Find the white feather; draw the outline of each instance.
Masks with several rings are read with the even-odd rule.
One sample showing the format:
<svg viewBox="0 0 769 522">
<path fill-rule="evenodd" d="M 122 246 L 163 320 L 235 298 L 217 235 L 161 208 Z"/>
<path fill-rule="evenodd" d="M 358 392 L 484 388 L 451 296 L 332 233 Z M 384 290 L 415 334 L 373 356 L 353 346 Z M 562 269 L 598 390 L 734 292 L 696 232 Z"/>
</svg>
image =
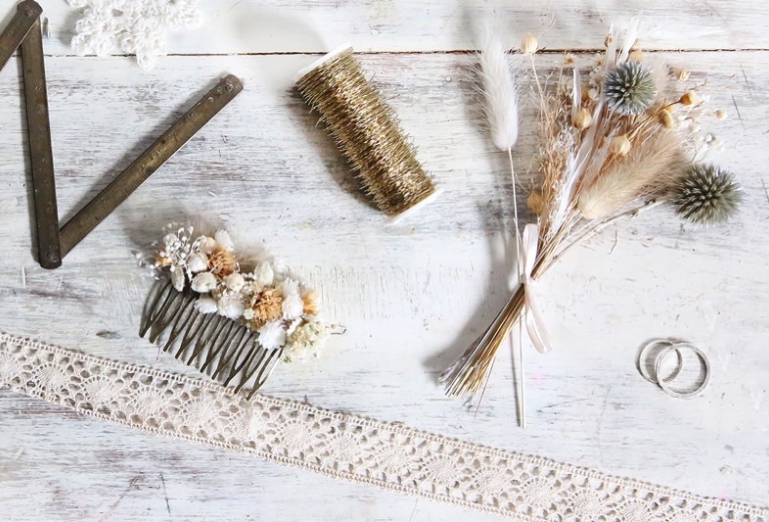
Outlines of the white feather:
<svg viewBox="0 0 769 522">
<path fill-rule="evenodd" d="M 622 63 L 627 60 L 630 52 L 638 37 L 640 23 L 639 19 L 634 17 L 631 20 L 625 33 L 623 44 L 618 57 L 618 63 Z"/>
<path fill-rule="evenodd" d="M 571 120 L 573 123 L 576 119 L 581 107 L 581 101 L 582 97 L 580 72 L 578 68 L 574 66 L 573 73 L 573 79 L 572 102 L 572 109 Z"/>
<path fill-rule="evenodd" d="M 611 25 L 609 30 L 609 34 L 610 42 L 606 50 L 604 62 L 603 67 L 604 71 L 608 71 L 613 68 L 616 64 L 617 41 L 618 35 L 613 25 Z"/>
<path fill-rule="evenodd" d="M 480 63 L 483 93 L 485 97 L 485 107 L 486 115 L 494 145 L 501 150 L 508 151 L 515 146 L 518 136 L 518 105 L 516 84 L 503 46 L 500 40 L 488 30 L 481 50 Z"/>
</svg>

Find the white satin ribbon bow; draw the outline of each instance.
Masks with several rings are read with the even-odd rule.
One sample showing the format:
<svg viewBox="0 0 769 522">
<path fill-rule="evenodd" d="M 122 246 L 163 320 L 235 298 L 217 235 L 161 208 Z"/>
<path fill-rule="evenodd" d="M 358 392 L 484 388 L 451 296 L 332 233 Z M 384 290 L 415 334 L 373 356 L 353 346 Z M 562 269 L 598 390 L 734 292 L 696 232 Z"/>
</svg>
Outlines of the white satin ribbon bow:
<svg viewBox="0 0 769 522">
<path fill-rule="evenodd" d="M 537 257 L 538 250 L 539 228 L 537 224 L 528 224 L 524 227 L 521 249 L 521 265 L 523 269 L 522 282 L 524 286 L 525 298 L 523 316 L 528 334 L 534 346 L 542 354 L 552 350 L 548 334 L 542 317 L 537 306 L 534 289 L 535 281 L 532 275 Z"/>
</svg>

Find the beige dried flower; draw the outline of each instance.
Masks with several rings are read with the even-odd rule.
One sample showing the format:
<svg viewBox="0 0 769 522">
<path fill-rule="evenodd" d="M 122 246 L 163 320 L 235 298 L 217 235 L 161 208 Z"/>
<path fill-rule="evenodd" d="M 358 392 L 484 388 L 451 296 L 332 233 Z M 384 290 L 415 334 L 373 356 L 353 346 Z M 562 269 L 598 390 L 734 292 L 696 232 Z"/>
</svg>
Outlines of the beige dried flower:
<svg viewBox="0 0 769 522">
<path fill-rule="evenodd" d="M 660 124 L 664 127 L 668 129 L 672 128 L 676 125 L 673 117 L 670 111 L 666 108 L 658 113 L 657 117 Z"/>
<path fill-rule="evenodd" d="M 238 264 L 236 256 L 232 250 L 220 246 L 216 246 L 209 256 L 208 261 L 209 270 L 220 279 L 230 275 L 238 269 Z"/>
<path fill-rule="evenodd" d="M 592 123 L 593 118 L 590 112 L 586 109 L 582 107 L 577 113 L 573 119 L 572 123 L 574 127 L 580 130 L 583 130 L 589 127 Z"/>
<path fill-rule="evenodd" d="M 693 105 L 699 101 L 698 96 L 693 92 L 687 92 L 681 96 L 679 102 L 684 105 L 689 106 Z"/>
<path fill-rule="evenodd" d="M 545 202 L 543 197 L 541 193 L 537 192 L 532 192 L 527 199 L 527 206 L 531 211 L 537 215 L 540 215 L 543 211 L 545 207 Z"/>
<path fill-rule="evenodd" d="M 613 138 L 610 144 L 609 150 L 611 154 L 625 156 L 630 152 L 632 146 L 630 141 L 626 135 L 621 135 Z"/>
<path fill-rule="evenodd" d="M 631 51 L 628 57 L 631 60 L 639 63 L 643 61 L 644 57 L 643 52 L 640 50 L 634 49 L 636 50 Z"/>
<path fill-rule="evenodd" d="M 522 53 L 526 55 L 530 55 L 536 53 L 538 49 L 538 42 L 536 37 L 530 33 L 528 33 L 522 38 L 521 45 L 521 49 Z"/>
<path fill-rule="evenodd" d="M 283 299 L 281 293 L 275 288 L 271 287 L 265 289 L 255 297 L 252 303 L 253 318 L 252 320 L 255 325 L 260 326 L 272 321 L 276 321 L 282 317 L 282 307 Z"/>
<path fill-rule="evenodd" d="M 717 119 L 722 120 L 726 119 L 727 115 L 727 114 L 724 110 L 720 109 L 719 109 L 715 111 L 715 115 Z"/>
<path fill-rule="evenodd" d="M 302 295 L 302 299 L 304 304 L 303 313 L 309 315 L 315 316 L 318 312 L 317 301 L 317 292 L 313 290 L 309 290 Z"/>
<path fill-rule="evenodd" d="M 155 266 L 162 267 L 167 267 L 171 266 L 172 262 L 168 257 L 162 256 L 160 255 L 156 257 L 155 262 Z"/>
</svg>

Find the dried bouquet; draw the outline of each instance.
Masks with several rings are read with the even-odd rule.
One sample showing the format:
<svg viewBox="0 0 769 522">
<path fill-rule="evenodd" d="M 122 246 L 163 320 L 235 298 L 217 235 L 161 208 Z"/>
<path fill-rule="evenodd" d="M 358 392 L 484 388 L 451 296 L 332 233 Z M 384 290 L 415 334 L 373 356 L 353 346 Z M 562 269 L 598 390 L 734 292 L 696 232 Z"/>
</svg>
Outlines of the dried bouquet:
<svg viewBox="0 0 769 522">
<path fill-rule="evenodd" d="M 195 361 L 202 372 L 211 367 L 214 379 L 223 376 L 225 386 L 235 380 L 241 387 L 254 377 L 253 391 L 262 385 L 279 358 L 285 362 L 317 356 L 333 328 L 318 318 L 317 293 L 285 275 L 268 261 L 257 262 L 249 272 L 243 269 L 228 233 L 221 229 L 212 237 L 194 233 L 194 227 L 172 224 L 167 227 L 166 233 L 150 266 L 157 279 L 169 278 L 167 283 L 159 286 L 148 300 L 140 335 L 150 332 L 150 340 L 154 342 L 170 327 L 170 333 L 163 350 L 169 351 L 178 339 L 182 340 L 175 356 L 191 364 Z"/>
<path fill-rule="evenodd" d="M 549 350 L 549 341 L 531 290 L 532 283 L 541 277 L 568 249 L 621 217 L 631 216 L 662 203 L 670 204 L 683 221 L 706 226 L 725 221 L 736 212 L 742 195 L 733 175 L 716 165 L 701 163 L 706 150 L 718 143 L 712 134 L 702 135 L 699 122 L 706 113 L 706 96 L 699 92 L 705 84 L 689 84 L 687 71 L 674 71 L 662 61 L 646 57 L 637 47 L 638 22 L 634 19 L 623 37 L 613 29 L 605 40 L 605 48 L 588 71 L 582 71 L 570 60 L 543 83 L 539 78 L 534 57 L 538 43 L 531 34 L 524 38 L 521 51 L 531 57 L 531 69 L 540 111 L 538 168 L 541 187 L 528 196 L 528 207 L 537 215 L 537 223 L 527 224 L 515 243 L 520 252 L 518 285 L 512 297 L 482 336 L 442 376 L 450 395 L 463 396 L 478 392 L 486 380 L 498 349 L 516 323 L 524 325 L 534 345 L 540 352 Z M 503 97 L 489 95 L 493 88 L 486 87 L 486 106 L 493 132 L 511 111 Z M 496 75 L 481 58 L 484 78 Z M 713 111 L 712 116 L 723 118 L 723 111 Z M 512 74 L 505 60 L 505 73 Z"/>
</svg>

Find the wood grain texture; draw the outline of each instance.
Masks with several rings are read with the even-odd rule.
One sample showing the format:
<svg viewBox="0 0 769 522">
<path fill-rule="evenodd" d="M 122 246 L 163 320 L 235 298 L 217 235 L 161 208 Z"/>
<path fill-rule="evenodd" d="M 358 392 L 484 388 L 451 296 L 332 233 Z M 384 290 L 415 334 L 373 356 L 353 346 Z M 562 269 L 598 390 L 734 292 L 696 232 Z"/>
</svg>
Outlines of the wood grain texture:
<svg viewBox="0 0 769 522">
<path fill-rule="evenodd" d="M 438 52 L 475 49 L 473 33 L 486 23 L 491 23 L 507 33 L 505 41 L 510 46 L 518 45 L 522 35 L 529 31 L 541 36 L 541 43 L 545 48 L 563 50 L 596 48 L 602 45 L 603 35 L 611 23 L 624 23 L 641 12 L 644 22 L 643 45 L 651 49 L 769 49 L 769 37 L 764 22 L 769 16 L 769 3 L 749 0 L 610 0 L 567 0 L 544 2 L 536 0 L 523 0 L 512 3 L 506 0 L 426 0 L 417 2 L 405 0 L 200 0 L 199 5 L 205 17 L 205 26 L 192 32 L 179 34 L 169 39 L 168 52 L 179 54 L 323 52 L 349 41 L 360 51 L 413 52 Z M 48 19 L 52 37 L 46 44 L 46 52 L 57 55 L 73 54 L 69 47 L 78 13 L 61 0 L 40 0 Z M 5 0 L 4 5 L 13 5 L 16 0 Z M 3 12 L 1 20 L 11 18 Z"/>
<path fill-rule="evenodd" d="M 151 281 L 137 268 L 132 252 L 148 247 L 166 222 L 185 218 L 229 228 L 238 246 L 268 249 L 319 289 L 327 316 L 347 326 L 347 334 L 334 339 L 322 360 L 279 368 L 264 392 L 533 454 L 711 495 L 769 506 L 769 401 L 767 395 L 769 312 L 768 236 L 769 200 L 764 184 L 769 96 L 769 52 L 668 53 L 669 62 L 693 70 L 692 83 L 708 75 L 713 107 L 725 109 L 729 118 L 705 121 L 726 144 L 717 161 L 735 171 L 746 189 L 744 211 L 729 228 L 681 229 L 667 208 L 621 224 L 571 252 L 537 288 L 557 351 L 544 357 L 527 351 L 528 429 L 516 429 L 509 355 L 503 353 L 478 413 L 443 395 L 434 378 L 487 324 L 507 297 L 511 253 L 506 240 L 513 207 L 504 156 L 495 152 L 483 128 L 479 104 L 470 77 L 475 58 L 467 54 L 373 54 L 360 59 L 419 147 L 419 157 L 446 193 L 415 218 L 394 228 L 358 194 L 337 150 L 290 87 L 294 73 L 315 56 L 175 56 L 162 60 L 156 70 L 144 74 L 124 57 L 100 59 L 53 56 L 46 61 L 60 213 L 65 222 L 227 71 L 244 79 L 246 90 L 65 259 L 62 269 L 44 272 L 34 261 L 30 222 L 30 195 L 18 63 L 15 59 L 0 74 L 0 329 L 100 355 L 181 372 L 192 372 L 137 337 L 139 313 Z M 494 518 L 345 483 L 178 441 L 161 440 L 88 419 L 41 402 L 2 391 L 0 399 L 0 519 L 15 521 L 88 520 L 309 520 L 486 521 Z M 264 9 L 294 28 L 295 17 L 328 35 L 343 35 L 361 48 L 388 50 L 465 49 L 471 44 L 463 24 L 440 30 L 431 17 L 463 8 L 459 3 L 365 2 L 254 3 L 245 1 L 221 9 L 208 26 L 224 40 L 178 39 L 174 52 L 271 52 L 279 45 L 263 35 L 252 41 L 223 31 L 241 9 Z M 714 18 L 704 2 L 661 2 L 644 9 L 655 27 L 686 27 L 651 33 L 676 49 L 697 20 L 709 20 L 713 38 L 690 37 L 693 47 L 766 47 L 764 7 L 741 2 L 717 2 L 728 22 Z M 644 381 L 633 367 L 637 348 L 650 336 L 677 335 L 697 343 L 710 355 L 714 373 L 707 393 L 695 401 L 674 401 Z M 607 19 L 618 13 L 598 1 L 579 10 L 568 3 L 547 35 L 564 47 L 585 46 L 595 12 Z M 531 103 L 525 107 L 516 159 L 525 171 L 534 153 L 535 125 Z M 395 12 L 379 34 L 365 35 L 366 10 L 393 8 Z M 282 50 L 315 52 L 324 47 L 295 43 L 285 34 Z M 525 28 L 536 9 L 531 1 L 515 16 Z M 49 1 L 47 16 L 70 20 L 57 2 Z M 486 17 L 503 4 L 489 1 L 476 9 Z M 50 39 L 47 49 L 53 55 L 70 52 Z M 558 66 L 564 55 L 543 57 L 549 67 Z"/>
</svg>

